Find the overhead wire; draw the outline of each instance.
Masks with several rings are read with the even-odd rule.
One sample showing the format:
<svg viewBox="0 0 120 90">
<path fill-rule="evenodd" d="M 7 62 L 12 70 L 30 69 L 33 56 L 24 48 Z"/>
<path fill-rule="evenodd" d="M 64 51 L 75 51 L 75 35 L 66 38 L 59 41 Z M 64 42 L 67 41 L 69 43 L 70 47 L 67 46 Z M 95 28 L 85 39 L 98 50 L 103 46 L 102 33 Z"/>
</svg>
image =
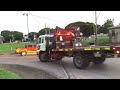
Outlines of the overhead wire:
<svg viewBox="0 0 120 90">
<path fill-rule="evenodd" d="M 101 11 L 100 11 L 97 17 L 97 19 L 98 19 L 101 13 Z"/>
<path fill-rule="evenodd" d="M 29 12 L 31 15 L 36 21 L 37 23 L 38 21 L 39 25 L 41 25 L 37 19 L 35 19 L 35 17 L 31 14 L 30 10 Z"/>
<path fill-rule="evenodd" d="M 52 19 L 45 17 L 37 15 L 33 15 L 33 13 L 32 16 L 34 16 L 45 19 L 57 22 L 68 23 L 70 22 L 61 21 Z M 20 12 L 24 14 L 25 12 L 18 11 L 16 12 Z M 27 14 L 31 15 L 30 13 Z"/>
<path fill-rule="evenodd" d="M 91 13 L 92 15 L 93 11 L 92 10 L 85 18 L 85 19 L 89 17 Z"/>
</svg>

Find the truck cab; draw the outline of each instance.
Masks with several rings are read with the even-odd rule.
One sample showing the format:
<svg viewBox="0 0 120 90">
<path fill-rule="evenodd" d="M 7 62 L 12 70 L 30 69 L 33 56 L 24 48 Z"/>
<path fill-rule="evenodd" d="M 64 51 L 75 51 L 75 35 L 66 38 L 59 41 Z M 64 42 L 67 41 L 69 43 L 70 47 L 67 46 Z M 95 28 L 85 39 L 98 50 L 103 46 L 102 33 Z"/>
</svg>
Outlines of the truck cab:
<svg viewBox="0 0 120 90">
<path fill-rule="evenodd" d="M 50 46 L 52 44 L 53 36 L 54 35 L 43 35 L 39 36 L 39 43 L 37 45 L 37 49 L 40 51 L 46 51 L 46 48 Z"/>
</svg>

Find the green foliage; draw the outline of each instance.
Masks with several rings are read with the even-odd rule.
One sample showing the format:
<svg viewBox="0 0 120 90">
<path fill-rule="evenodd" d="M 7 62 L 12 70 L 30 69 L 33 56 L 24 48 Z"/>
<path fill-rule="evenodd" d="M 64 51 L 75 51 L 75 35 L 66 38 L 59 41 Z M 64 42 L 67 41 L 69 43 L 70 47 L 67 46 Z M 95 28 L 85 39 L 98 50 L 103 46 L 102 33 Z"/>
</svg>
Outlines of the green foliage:
<svg viewBox="0 0 120 90">
<path fill-rule="evenodd" d="M 11 38 L 11 41 L 20 40 L 21 41 L 23 37 L 23 33 L 16 31 L 3 30 L 2 32 L 1 30 L 1 34 L 4 38 L 4 42 L 10 42 L 10 40 Z"/>
<path fill-rule="evenodd" d="M 113 21 L 115 20 L 107 19 L 104 23 L 99 29 L 100 34 L 101 33 L 108 34 L 109 32 L 109 28 L 113 26 L 114 26 Z"/>
<path fill-rule="evenodd" d="M 95 27 L 94 23 L 86 22 L 76 22 L 68 24 L 65 28 L 76 28 L 74 29 L 79 28 L 80 28 L 80 32 L 82 32 L 84 37 L 89 37 L 89 36 L 94 34 L 94 25 Z"/>
<path fill-rule="evenodd" d="M 17 31 L 13 31 L 12 36 L 13 34 L 14 42 L 16 40 L 20 40 L 20 42 L 23 38 L 23 33 Z"/>
<path fill-rule="evenodd" d="M 110 38 L 107 36 L 100 36 L 102 37 L 98 37 L 97 42 L 98 45 L 106 45 L 110 44 Z M 83 43 L 81 44 L 85 45 L 89 45 L 91 43 L 95 43 L 95 40 L 93 39 L 89 39 L 81 42 Z"/>
<path fill-rule="evenodd" d="M 10 71 L 6 70 L 7 69 L 0 68 L 0 79 L 21 79 L 19 75 Z"/>
<path fill-rule="evenodd" d="M 4 38 L 4 39 L 5 42 L 9 42 L 11 38 L 10 34 L 11 36 L 11 32 L 9 30 L 5 30 L 1 32 L 1 34 Z"/>
<path fill-rule="evenodd" d="M 48 28 L 45 28 L 41 29 L 38 33 L 38 35 L 42 35 L 50 33 L 53 33 L 54 31 L 54 29 Z"/>
<path fill-rule="evenodd" d="M 84 37 L 89 37 L 89 36 L 94 34 L 95 32 L 95 24 L 94 23 L 86 22 L 76 22 L 68 24 L 65 28 L 80 28 L 80 30 L 83 34 Z M 107 19 L 101 27 L 101 25 L 97 25 L 97 31 L 98 35 L 100 33 L 108 34 L 109 32 L 109 28 L 115 25 L 113 23 L 114 20 L 110 19 Z"/>
<path fill-rule="evenodd" d="M 32 42 L 34 40 L 34 36 L 38 34 L 35 32 L 30 32 L 29 34 L 29 38 L 30 38 Z"/>
</svg>

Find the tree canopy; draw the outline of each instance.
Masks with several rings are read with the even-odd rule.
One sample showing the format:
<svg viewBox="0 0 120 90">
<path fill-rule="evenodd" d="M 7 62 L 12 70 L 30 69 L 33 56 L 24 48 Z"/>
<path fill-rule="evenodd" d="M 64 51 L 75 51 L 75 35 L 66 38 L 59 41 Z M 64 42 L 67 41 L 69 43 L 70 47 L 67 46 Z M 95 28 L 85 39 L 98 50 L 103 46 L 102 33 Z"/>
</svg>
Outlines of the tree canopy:
<svg viewBox="0 0 120 90">
<path fill-rule="evenodd" d="M 66 25 L 65 29 L 70 28 L 74 28 L 75 29 L 79 28 L 81 33 L 83 33 L 84 38 L 85 37 L 89 37 L 89 36 L 94 34 L 95 32 L 95 24 L 90 22 L 85 22 L 77 21 L 79 22 L 74 22 L 67 25 Z M 4 42 L 9 42 L 10 40 L 15 41 L 16 40 L 20 40 L 20 42 L 23 38 L 23 33 L 22 32 L 14 31 L 4 30 L 0 32 L 2 33 L 1 34 L 4 38 Z M 103 25 L 97 25 L 97 30 L 99 35 L 99 33 L 104 33 L 105 34 L 109 33 L 109 27 L 110 27 L 114 26 L 113 22 L 114 24 L 114 19 L 107 19 L 104 23 Z M 40 32 L 30 32 L 29 34 L 29 38 L 33 41 L 35 36 L 39 37 L 37 36 L 47 34 L 49 33 L 52 33 L 56 30 L 52 28 L 44 28 L 40 30 L 38 31 Z"/>
<path fill-rule="evenodd" d="M 42 35 L 50 33 L 53 33 L 54 31 L 54 29 L 52 28 L 45 28 L 41 29 L 38 33 L 38 35 Z"/>
<path fill-rule="evenodd" d="M 23 37 L 23 33 L 22 32 L 14 31 L 5 30 L 1 31 L 1 34 L 4 38 L 4 42 L 10 42 L 11 39 L 11 41 L 20 40 L 21 41 Z"/>
<path fill-rule="evenodd" d="M 37 34 L 37 32 L 30 32 L 29 34 L 29 38 L 30 38 L 32 42 Z"/>
<path fill-rule="evenodd" d="M 74 29 L 80 28 L 80 32 L 84 33 L 83 34 L 83 36 L 88 37 L 89 37 L 89 36 L 94 34 L 94 23 L 86 22 L 76 22 L 68 24 L 65 28 L 76 28 Z"/>
<path fill-rule="evenodd" d="M 109 33 L 109 28 L 113 26 L 114 26 L 114 18 L 113 20 L 111 19 L 107 19 L 104 23 L 99 29 L 99 32 L 102 33 L 106 34 Z"/>
</svg>

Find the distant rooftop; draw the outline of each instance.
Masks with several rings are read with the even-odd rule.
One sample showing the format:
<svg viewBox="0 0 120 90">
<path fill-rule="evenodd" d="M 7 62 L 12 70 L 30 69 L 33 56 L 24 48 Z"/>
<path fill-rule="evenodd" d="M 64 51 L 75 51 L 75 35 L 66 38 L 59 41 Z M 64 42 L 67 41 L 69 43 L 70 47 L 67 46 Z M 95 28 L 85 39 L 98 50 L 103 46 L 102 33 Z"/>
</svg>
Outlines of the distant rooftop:
<svg viewBox="0 0 120 90">
<path fill-rule="evenodd" d="M 120 28 L 120 25 L 115 26 L 111 27 L 108 29 L 113 29 Z"/>
</svg>

